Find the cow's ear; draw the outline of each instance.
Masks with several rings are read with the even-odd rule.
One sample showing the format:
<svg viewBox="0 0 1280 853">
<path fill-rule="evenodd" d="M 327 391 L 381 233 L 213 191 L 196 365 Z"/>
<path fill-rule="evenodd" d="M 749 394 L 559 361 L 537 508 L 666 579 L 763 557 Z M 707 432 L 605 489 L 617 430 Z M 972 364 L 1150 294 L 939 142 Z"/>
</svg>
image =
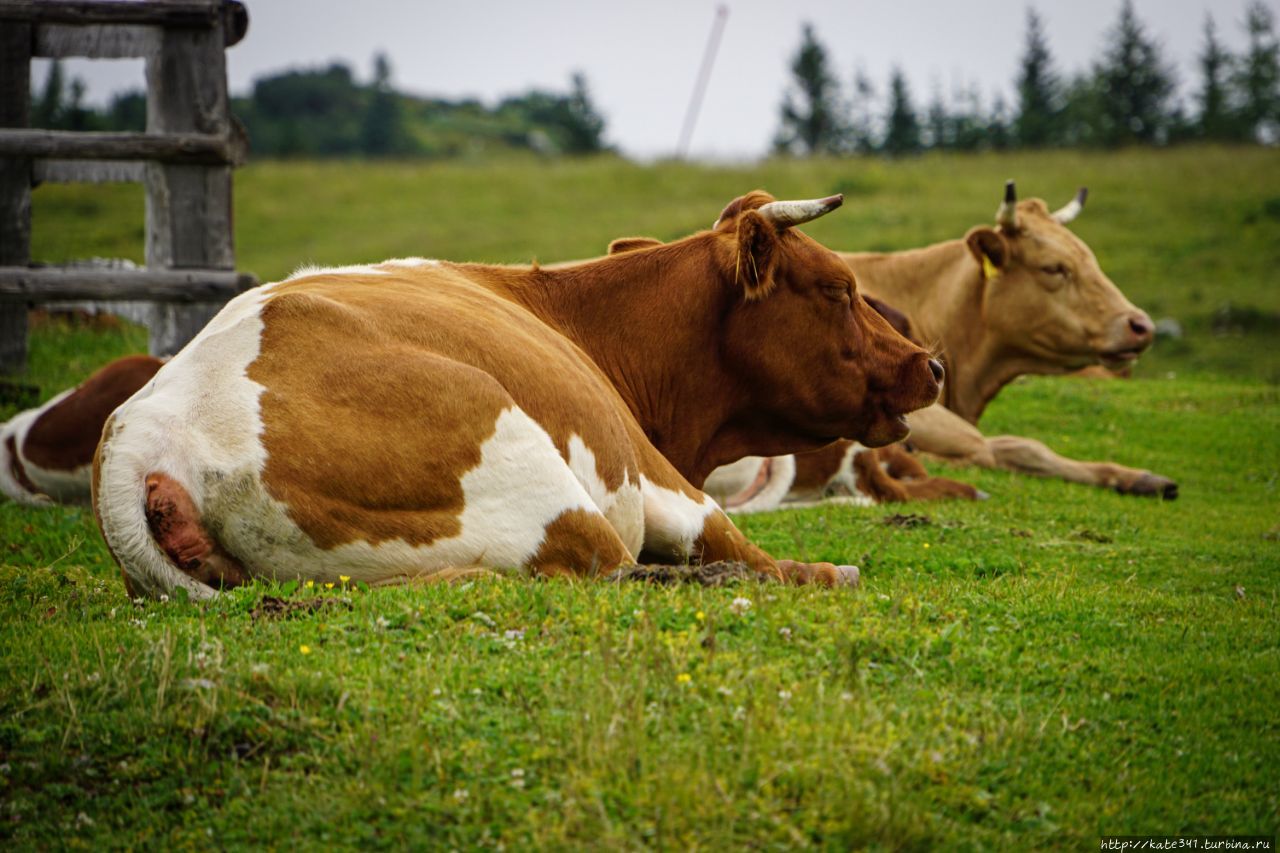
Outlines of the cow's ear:
<svg viewBox="0 0 1280 853">
<path fill-rule="evenodd" d="M 777 262 L 780 236 L 776 227 L 753 209 L 738 216 L 736 236 L 736 249 L 733 272 L 734 282 L 742 285 L 747 301 L 766 298 L 774 287 L 774 268 Z"/>
<path fill-rule="evenodd" d="M 628 237 L 613 240 L 608 247 L 608 254 L 612 255 L 630 251 L 663 245 L 662 241 L 654 238 L 642 237 Z"/>
<path fill-rule="evenodd" d="M 987 227 L 975 227 L 968 232 L 965 239 L 969 250 L 982 267 L 986 280 L 994 280 L 1002 274 L 1008 264 L 1010 256 L 1010 248 L 1005 237 L 994 229 Z"/>
</svg>

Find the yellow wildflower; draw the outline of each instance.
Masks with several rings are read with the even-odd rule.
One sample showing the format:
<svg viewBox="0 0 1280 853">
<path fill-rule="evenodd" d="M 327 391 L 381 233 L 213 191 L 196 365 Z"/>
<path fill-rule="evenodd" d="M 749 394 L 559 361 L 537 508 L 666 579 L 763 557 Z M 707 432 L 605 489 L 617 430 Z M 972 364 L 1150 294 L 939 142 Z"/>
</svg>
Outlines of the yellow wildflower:
<svg viewBox="0 0 1280 853">
<path fill-rule="evenodd" d="M 344 575 L 340 575 L 339 578 L 341 583 L 345 585 L 347 583 L 351 580 L 350 576 Z"/>
<path fill-rule="evenodd" d="M 705 621 L 705 614 L 702 610 L 698 610 L 695 615 L 696 620 L 701 621 Z"/>
<path fill-rule="evenodd" d="M 307 644 L 302 644 L 299 648 L 300 653 L 304 655 L 308 655 L 311 653 L 311 649 Z"/>
<path fill-rule="evenodd" d="M 691 682 L 691 675 L 688 673 L 681 673 L 676 676 L 677 683 L 684 684 Z"/>
<path fill-rule="evenodd" d="M 324 585 L 326 589 L 331 589 L 336 585 L 332 582 L 326 582 Z"/>
<path fill-rule="evenodd" d="M 307 580 L 304 585 L 305 589 L 310 589 L 314 587 L 314 580 Z"/>
</svg>

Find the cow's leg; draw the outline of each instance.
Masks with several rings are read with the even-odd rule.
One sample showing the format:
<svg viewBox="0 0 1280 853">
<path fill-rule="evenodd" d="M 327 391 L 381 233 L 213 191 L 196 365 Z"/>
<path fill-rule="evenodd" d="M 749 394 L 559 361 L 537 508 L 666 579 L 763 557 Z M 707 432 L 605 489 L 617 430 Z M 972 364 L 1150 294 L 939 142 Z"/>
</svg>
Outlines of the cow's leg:
<svg viewBox="0 0 1280 853">
<path fill-rule="evenodd" d="M 910 414 L 908 420 L 912 430 L 909 442 L 918 449 L 954 463 L 974 465 L 987 468 L 998 468 L 1031 475 L 1056 478 L 1113 489 L 1122 494 L 1144 495 L 1172 499 L 1177 498 L 1177 483 L 1148 471 L 1104 462 L 1082 462 L 1062 457 L 1039 441 L 1018 436 L 1001 436 L 988 439 L 973 425 L 941 406 L 935 405 Z"/>
<path fill-rule="evenodd" d="M 592 510 L 577 509 L 567 511 L 547 525 L 545 537 L 538 550 L 525 566 L 534 574 L 545 576 L 594 576 L 635 562 L 615 530 L 601 513 Z"/>
<path fill-rule="evenodd" d="M 1050 477 L 1113 489 L 1119 493 L 1158 497 L 1171 500 L 1177 498 L 1177 484 L 1173 481 L 1150 472 L 1107 462 L 1083 462 L 1062 457 L 1040 442 L 1033 439 L 1015 436 L 998 436 L 986 440 L 998 467 L 1035 476 Z"/>
<path fill-rule="evenodd" d="M 877 460 L 890 476 L 897 480 L 926 479 L 930 476 L 921 462 L 904 447 L 902 443 L 898 442 L 879 448 L 875 452 Z"/>
<path fill-rule="evenodd" d="M 711 498 L 691 488 L 662 460 L 669 468 L 660 474 L 670 487 L 660 486 L 647 477 L 642 484 L 645 513 L 644 558 L 656 561 L 697 562 L 735 561 L 744 563 L 761 575 L 796 584 L 816 583 L 828 586 L 858 584 L 859 572 L 856 566 L 839 566 L 829 563 L 803 563 L 787 560 L 776 560 L 748 540 Z"/>
</svg>

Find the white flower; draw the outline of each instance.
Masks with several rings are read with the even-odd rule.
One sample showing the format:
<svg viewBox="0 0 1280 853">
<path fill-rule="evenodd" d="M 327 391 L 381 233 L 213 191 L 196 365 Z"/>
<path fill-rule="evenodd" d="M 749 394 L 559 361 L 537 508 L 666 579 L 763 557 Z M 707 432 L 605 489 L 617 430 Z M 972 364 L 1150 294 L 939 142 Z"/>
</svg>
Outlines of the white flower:
<svg viewBox="0 0 1280 853">
<path fill-rule="evenodd" d="M 781 701 L 786 702 L 792 698 L 792 693 L 788 690 L 784 689 L 778 691 L 778 697 Z"/>
<path fill-rule="evenodd" d="M 511 629 L 504 632 L 503 639 L 509 642 L 513 642 L 524 639 L 525 629 Z"/>
<path fill-rule="evenodd" d="M 854 697 L 853 693 L 849 691 L 845 691 L 840 694 L 840 699 L 845 702 L 852 701 Z"/>
<path fill-rule="evenodd" d="M 735 597 L 730 605 L 730 610 L 736 615 L 740 616 L 746 613 L 752 606 L 752 601 L 744 597 Z"/>
<path fill-rule="evenodd" d="M 732 695 L 732 691 L 729 687 L 725 686 L 721 686 L 717 688 L 717 693 L 726 697 Z"/>
<path fill-rule="evenodd" d="M 462 802 L 468 799 L 469 793 L 467 789 L 459 788 L 460 789 L 455 789 L 452 795 L 455 800 L 459 802 Z"/>
<path fill-rule="evenodd" d="M 389 620 L 386 619 L 384 615 L 380 615 L 375 619 L 375 624 L 377 628 L 385 630 L 390 624 Z"/>
<path fill-rule="evenodd" d="M 785 640 L 789 641 L 792 635 L 792 631 L 790 627 L 784 626 L 779 629 L 779 633 L 781 637 Z"/>
</svg>

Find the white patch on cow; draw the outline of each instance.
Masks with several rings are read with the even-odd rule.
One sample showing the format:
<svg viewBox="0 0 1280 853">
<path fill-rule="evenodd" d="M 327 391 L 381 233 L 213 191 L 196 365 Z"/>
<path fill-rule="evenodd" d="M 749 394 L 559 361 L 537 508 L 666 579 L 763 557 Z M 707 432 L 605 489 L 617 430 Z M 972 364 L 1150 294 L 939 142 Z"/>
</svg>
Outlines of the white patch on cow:
<svg viewBox="0 0 1280 853">
<path fill-rule="evenodd" d="M 792 454 L 772 458 L 766 480 L 756 493 L 742 503 L 726 507 L 731 514 L 749 514 L 776 510 L 784 501 L 794 482 L 796 472 L 795 459 Z M 753 485 L 765 461 L 764 457 L 745 457 L 737 462 L 715 469 L 703 485 L 703 490 L 717 499 L 722 506 Z"/>
<path fill-rule="evenodd" d="M 203 513 L 207 481 L 232 480 L 260 472 L 265 457 L 258 440 L 261 429 L 257 399 L 264 388 L 247 377 L 246 370 L 259 353 L 263 323 L 259 312 L 274 287 L 269 284 L 246 292 L 230 301 L 189 344 L 160 369 L 152 380 L 117 410 L 109 421 L 111 437 L 101 445 L 101 471 L 95 499 L 105 539 L 137 587 L 156 596 L 182 586 L 195 598 L 210 598 L 214 591 L 176 569 L 153 540 L 144 516 L 146 475 L 155 472 L 166 474 L 183 486 Z"/>
<path fill-rule="evenodd" d="M 854 456 L 858 453 L 869 449 L 854 441 L 846 450 L 836 474 L 825 487 L 829 490 L 836 485 L 842 487 L 849 492 L 846 500 L 841 501 L 842 504 L 861 506 L 875 506 L 875 500 L 868 494 L 859 488 L 859 477 L 856 469 L 853 464 Z"/>
<path fill-rule="evenodd" d="M 694 500 L 681 492 L 670 490 L 652 483 L 642 473 L 641 483 L 644 505 L 644 547 L 648 550 L 682 559 L 691 556 L 694 544 L 703 532 L 707 517 L 721 509 L 714 499 L 704 494 L 701 501 Z"/>
<path fill-rule="evenodd" d="M 644 503 L 640 487 L 630 481 L 629 472 L 623 471 L 623 481 L 617 492 L 611 492 L 600 477 L 595 455 L 580 437 L 575 434 L 570 436 L 568 443 L 568 464 L 570 469 L 619 536 L 633 558 L 638 557 L 644 541 Z"/>
<path fill-rule="evenodd" d="M 439 266 L 441 262 L 435 259 L 430 259 L 418 257 L 407 257 L 405 258 L 396 258 L 386 260 L 377 265 L 380 267 L 386 266 L 402 268 L 433 267 Z"/>
<path fill-rule="evenodd" d="M 387 275 L 389 271 L 373 265 L 350 265 L 334 267 L 324 267 L 308 264 L 297 268 L 283 281 L 292 281 L 303 278 L 320 275 Z"/>
</svg>

